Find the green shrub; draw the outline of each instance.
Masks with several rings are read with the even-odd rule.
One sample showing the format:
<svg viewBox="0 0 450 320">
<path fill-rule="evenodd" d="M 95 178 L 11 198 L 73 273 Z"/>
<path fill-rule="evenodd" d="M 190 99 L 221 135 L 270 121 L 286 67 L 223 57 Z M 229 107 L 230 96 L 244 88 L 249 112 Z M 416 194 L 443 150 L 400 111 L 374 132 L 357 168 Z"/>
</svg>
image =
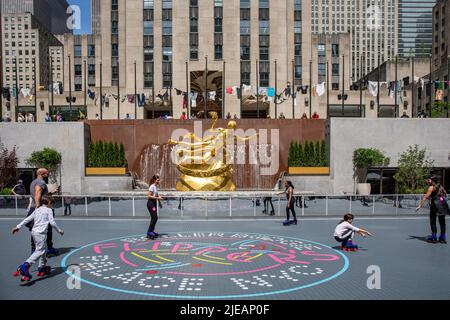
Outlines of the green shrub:
<svg viewBox="0 0 450 320">
<path fill-rule="evenodd" d="M 367 183 L 368 168 L 375 166 L 387 166 L 391 160 L 385 156 L 381 151 L 375 148 L 361 148 L 354 151 L 353 160 L 355 176 L 358 178 L 359 183 Z"/>
<path fill-rule="evenodd" d="M 8 188 L 5 188 L 1 190 L 0 193 L 1 196 L 8 196 L 13 195 L 12 189 Z"/>
<path fill-rule="evenodd" d="M 288 159 L 288 163 L 290 167 L 326 167 L 328 164 L 326 150 L 326 141 L 316 141 L 318 142 L 307 141 L 303 144 L 296 141 L 292 141 L 290 146 Z"/>
<path fill-rule="evenodd" d="M 123 144 L 114 143 L 112 142 L 99 141 L 90 144 L 88 151 L 88 167 L 94 167 L 105 168 L 103 167 L 120 168 L 127 167 L 127 163 L 125 157 L 125 149 Z"/>
<path fill-rule="evenodd" d="M 430 175 L 434 162 L 426 153 L 426 148 L 422 149 L 419 149 L 418 145 L 408 147 L 408 150 L 401 154 L 398 163 L 398 169 L 394 177 L 394 179 L 398 182 L 399 192 L 402 194 L 420 194 L 425 192 L 427 188 L 427 179 Z"/>
<path fill-rule="evenodd" d="M 61 154 L 57 151 L 53 149 L 49 148 L 44 148 L 43 150 L 34 152 L 31 155 L 27 160 L 26 158 L 26 164 L 31 167 L 38 168 L 46 168 L 49 172 L 49 183 L 56 183 L 59 174 L 59 170 L 62 159 Z"/>
</svg>

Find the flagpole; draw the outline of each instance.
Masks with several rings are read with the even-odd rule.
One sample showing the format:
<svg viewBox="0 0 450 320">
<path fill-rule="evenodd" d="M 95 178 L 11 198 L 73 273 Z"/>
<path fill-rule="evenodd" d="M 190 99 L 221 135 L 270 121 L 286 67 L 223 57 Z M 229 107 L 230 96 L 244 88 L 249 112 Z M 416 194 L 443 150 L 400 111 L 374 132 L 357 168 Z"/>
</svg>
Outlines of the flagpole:
<svg viewBox="0 0 450 320">
<path fill-rule="evenodd" d="M 154 61 L 152 61 L 152 119 L 155 119 L 155 90 L 154 83 L 155 85 L 154 72 Z"/>
<path fill-rule="evenodd" d="M 239 117 L 241 120 L 242 116 L 242 104 L 243 100 L 242 96 L 243 98 L 242 85 L 242 75 L 240 78 L 240 112 L 239 110 L 240 115 Z M 240 60 L 240 68 L 242 74 L 242 60 Z"/>
<path fill-rule="evenodd" d="M 118 79 L 117 92 L 118 100 L 117 98 L 118 104 L 118 108 L 117 119 L 120 120 L 120 65 L 119 58 L 117 59 L 118 63 Z M 136 100 L 136 97 L 135 98 Z"/>
<path fill-rule="evenodd" d="M 51 55 L 50 57 L 50 69 L 51 85 L 50 90 L 51 88 L 51 99 L 52 111 L 54 108 L 54 89 L 53 68 L 53 59 Z"/>
<path fill-rule="evenodd" d="M 84 104 L 87 110 L 87 78 L 88 74 L 87 76 L 86 60 L 84 60 Z"/>
<path fill-rule="evenodd" d="M 278 109 L 277 111 L 278 106 L 277 102 L 277 98 L 278 90 L 277 92 L 278 87 L 277 80 L 277 71 L 278 73 L 277 66 L 277 60 L 275 60 L 275 119 L 278 119 Z"/>
<path fill-rule="evenodd" d="M 415 57 L 413 56 L 411 56 L 412 68 L 412 99 L 411 106 L 412 118 L 414 118 L 416 113 L 415 112 L 415 74 Z"/>
<path fill-rule="evenodd" d="M 103 69 L 103 65 L 101 61 L 100 66 L 100 120 L 103 120 L 103 88 L 102 84 L 103 80 L 103 73 L 102 75 Z"/>
<path fill-rule="evenodd" d="M 19 104 L 19 85 L 18 80 L 19 82 L 18 73 L 18 63 L 17 56 L 15 57 L 16 71 L 16 110 L 15 115 L 16 113 L 16 122 L 18 118 Z"/>
<path fill-rule="evenodd" d="M 326 66 L 326 73 L 327 89 L 327 120 L 329 117 L 330 104 L 329 95 L 329 62 L 327 59 Z"/>
<path fill-rule="evenodd" d="M 362 78 L 363 72 L 363 55 L 360 55 L 360 78 L 359 82 L 360 100 L 360 114 L 362 114 L 362 108 L 363 96 L 363 92 L 362 88 L 363 84 Z"/>
<path fill-rule="evenodd" d="M 309 112 L 310 114 L 309 119 L 313 118 L 312 117 L 312 60 L 310 60 L 309 65 L 310 65 L 309 72 L 310 70 L 309 75 L 310 80 L 309 83 Z"/>
<path fill-rule="evenodd" d="M 206 54 L 205 59 L 205 96 L 204 115 L 204 119 L 207 119 L 207 113 L 208 95 L 208 57 Z"/>
<path fill-rule="evenodd" d="M 186 69 L 186 95 L 188 95 L 184 98 L 186 98 L 187 118 L 188 119 L 192 118 L 191 117 L 190 110 L 190 105 L 189 88 L 189 77 L 188 75 L 189 71 L 188 62 L 186 59 L 185 63 Z"/>
<path fill-rule="evenodd" d="M 395 112 L 395 117 L 398 117 L 398 111 L 397 111 L 399 107 L 398 104 L 398 55 L 396 55 L 395 58 L 395 95 L 395 107 L 394 114 Z"/>
<path fill-rule="evenodd" d="M 227 62 L 223 61 L 223 71 L 222 88 L 222 117 L 223 119 L 225 115 L 225 111 L 226 103 L 225 105 L 226 99 L 226 63 Z"/>
<path fill-rule="evenodd" d="M 342 81 L 342 97 L 341 95 L 342 103 L 342 115 L 344 115 L 345 105 L 344 97 L 345 93 L 345 55 L 343 54 L 342 56 L 343 60 L 343 64 Z"/>
<path fill-rule="evenodd" d="M 447 58 L 447 66 L 448 70 L 447 77 L 448 82 L 447 83 L 447 118 L 449 118 L 450 98 L 450 53 Z"/>
<path fill-rule="evenodd" d="M 432 59 L 432 54 L 430 54 L 430 97 L 429 112 L 428 112 L 430 119 L 432 115 L 432 110 L 434 103 L 434 83 L 433 78 Z"/>
<path fill-rule="evenodd" d="M 257 58 L 256 63 L 256 88 L 257 106 L 257 117 L 259 120 L 260 116 L 259 99 L 259 63 Z"/>
<path fill-rule="evenodd" d="M 381 75 L 380 68 L 380 63 L 381 57 L 382 56 L 378 55 L 378 72 L 377 79 L 378 77 L 377 86 L 377 102 L 378 114 L 380 110 L 380 79 Z"/>
<path fill-rule="evenodd" d="M 34 122 L 37 122 L 37 94 L 38 90 L 37 85 L 37 79 L 36 62 L 36 58 L 33 59 L 34 67 L 34 82 L 35 94 L 34 98 L 35 102 L 35 113 Z"/>
<path fill-rule="evenodd" d="M 135 109 L 135 120 L 137 120 L 137 64 L 135 60 L 134 65 L 134 79 L 135 85 L 134 89 L 135 97 L 134 95 Z"/>
<path fill-rule="evenodd" d="M 291 88 L 292 106 L 292 111 L 293 119 L 295 119 L 295 101 L 294 96 L 295 78 L 295 62 L 296 61 L 292 60 L 292 80 L 293 80 Z"/>
<path fill-rule="evenodd" d="M 68 121 L 73 121 L 71 120 L 72 118 L 72 81 L 71 76 L 72 78 L 71 71 L 71 57 L 69 54 L 68 58 L 69 56 L 69 114 L 70 114 L 69 118 L 70 120 Z"/>
</svg>

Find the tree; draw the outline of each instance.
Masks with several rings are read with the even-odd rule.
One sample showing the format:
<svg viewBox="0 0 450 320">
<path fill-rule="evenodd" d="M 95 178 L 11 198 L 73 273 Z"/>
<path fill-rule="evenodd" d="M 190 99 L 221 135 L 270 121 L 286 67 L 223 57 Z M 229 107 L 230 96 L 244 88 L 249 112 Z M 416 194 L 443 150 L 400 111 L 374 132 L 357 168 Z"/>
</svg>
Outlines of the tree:
<svg viewBox="0 0 450 320">
<path fill-rule="evenodd" d="M 408 150 L 401 154 L 398 163 L 398 169 L 394 179 L 398 182 L 399 192 L 403 194 L 420 194 L 426 191 L 427 185 L 426 181 L 430 174 L 434 164 L 434 161 L 430 159 L 429 155 L 427 155 L 426 148 L 420 149 L 418 145 L 409 146 Z"/>
<path fill-rule="evenodd" d="M 293 167 L 296 166 L 296 156 L 295 151 L 296 151 L 294 147 L 295 147 L 295 142 L 293 141 L 291 141 L 288 158 L 288 165 L 289 167 Z"/>
<path fill-rule="evenodd" d="M 375 166 L 387 166 L 391 160 L 385 156 L 380 150 L 373 148 L 361 148 L 354 151 L 353 160 L 355 176 L 358 178 L 359 183 L 367 183 L 368 168 Z"/>
<path fill-rule="evenodd" d="M 16 147 L 9 151 L 0 140 L 0 190 L 7 187 L 11 187 L 15 185 L 17 181 L 18 177 L 18 172 L 17 168 L 19 161 L 17 156 Z"/>
<path fill-rule="evenodd" d="M 43 150 L 34 152 L 31 155 L 26 161 L 26 165 L 36 168 L 46 168 L 49 172 L 49 182 L 55 184 L 53 183 L 57 183 L 57 179 L 59 175 L 59 170 L 62 159 L 61 154 L 55 150 L 50 148 L 44 148 Z"/>
<path fill-rule="evenodd" d="M 325 140 L 324 139 L 321 143 L 320 150 L 320 155 L 321 155 L 320 159 L 321 165 L 322 167 L 326 167 L 328 166 L 327 153 L 327 148 Z"/>
</svg>

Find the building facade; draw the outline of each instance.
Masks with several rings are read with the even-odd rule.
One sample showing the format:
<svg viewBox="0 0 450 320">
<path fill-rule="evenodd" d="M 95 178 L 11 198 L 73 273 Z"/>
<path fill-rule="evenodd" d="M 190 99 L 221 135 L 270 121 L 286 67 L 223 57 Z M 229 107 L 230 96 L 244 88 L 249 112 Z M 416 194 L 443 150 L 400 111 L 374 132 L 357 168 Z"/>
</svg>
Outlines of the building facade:
<svg viewBox="0 0 450 320">
<path fill-rule="evenodd" d="M 432 32 L 433 26 L 432 17 L 433 7 L 437 0 L 398 0 L 398 54 L 403 57 L 408 57 L 411 55 L 421 58 L 427 57 L 431 54 L 432 42 Z"/>
<path fill-rule="evenodd" d="M 379 60 L 383 62 L 392 58 L 397 54 L 396 50 L 398 41 L 397 36 L 397 0 L 392 1 L 380 0 L 371 1 L 369 0 L 347 1 L 343 0 L 314 0 L 310 1 L 302 1 L 302 8 L 306 7 L 311 10 L 307 21 L 311 21 L 311 32 L 316 34 L 319 33 L 331 34 L 344 32 L 350 34 L 351 52 L 351 80 L 355 82 L 364 75 L 379 66 Z M 360 69 L 362 58 L 364 63 Z"/>
<path fill-rule="evenodd" d="M 450 102 L 450 86 L 448 82 L 450 79 L 450 1 L 446 0 L 439 0 L 433 10 L 433 58 L 432 56 L 433 64 L 433 77 L 434 81 L 439 81 L 444 82 L 444 85 L 436 86 L 436 89 L 443 89 L 444 96 L 442 98 L 442 102 Z"/>
<path fill-rule="evenodd" d="M 67 20 L 69 16 L 67 12 L 69 5 L 66 0 L 1 0 L 2 14 L 19 14 L 30 13 L 48 30 L 53 34 L 63 34 L 72 32 L 67 25 Z"/>
</svg>

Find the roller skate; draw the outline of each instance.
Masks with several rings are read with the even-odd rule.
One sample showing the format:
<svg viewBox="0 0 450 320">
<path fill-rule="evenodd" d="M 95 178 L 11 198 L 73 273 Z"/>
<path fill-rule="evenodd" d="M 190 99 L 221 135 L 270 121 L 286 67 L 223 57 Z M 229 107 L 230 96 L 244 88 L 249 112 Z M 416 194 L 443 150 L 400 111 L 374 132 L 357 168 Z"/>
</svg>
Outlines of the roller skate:
<svg viewBox="0 0 450 320">
<path fill-rule="evenodd" d="M 345 251 L 350 252 L 354 252 L 358 251 L 358 246 L 354 244 L 353 243 L 352 241 L 348 241 L 345 245 L 343 243 L 342 248 L 342 250 Z"/>
<path fill-rule="evenodd" d="M 298 220 L 296 220 L 290 221 L 290 224 L 293 225 L 297 225 L 298 222 L 296 221 Z"/>
<path fill-rule="evenodd" d="M 426 241 L 429 243 L 436 244 L 438 241 L 437 236 L 438 235 L 434 234 L 432 235 L 428 237 L 427 237 Z"/>
<path fill-rule="evenodd" d="M 26 262 L 24 264 L 20 265 L 16 271 L 13 275 L 15 277 L 22 276 L 21 279 L 22 282 L 26 282 L 30 281 L 32 277 L 29 271 L 30 269 L 30 264 Z"/>
<path fill-rule="evenodd" d="M 147 233 L 147 239 L 154 240 L 158 238 L 158 235 L 154 232 L 149 232 L 151 233 Z"/>
<path fill-rule="evenodd" d="M 47 251 L 47 257 L 56 256 L 60 255 L 59 254 L 59 251 L 57 249 L 53 248 L 48 248 Z"/>
<path fill-rule="evenodd" d="M 442 234 L 439 238 L 439 243 L 443 244 L 447 244 L 447 239 L 445 234 Z"/>
<path fill-rule="evenodd" d="M 283 222 L 283 226 L 289 226 L 291 223 L 291 221 L 287 220 Z"/>
<path fill-rule="evenodd" d="M 43 277 L 51 274 L 51 268 L 50 266 L 47 266 L 39 268 L 37 273 L 37 277 Z"/>
</svg>

